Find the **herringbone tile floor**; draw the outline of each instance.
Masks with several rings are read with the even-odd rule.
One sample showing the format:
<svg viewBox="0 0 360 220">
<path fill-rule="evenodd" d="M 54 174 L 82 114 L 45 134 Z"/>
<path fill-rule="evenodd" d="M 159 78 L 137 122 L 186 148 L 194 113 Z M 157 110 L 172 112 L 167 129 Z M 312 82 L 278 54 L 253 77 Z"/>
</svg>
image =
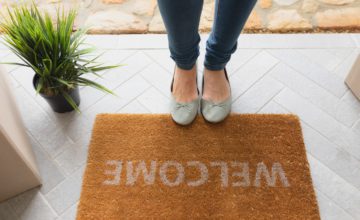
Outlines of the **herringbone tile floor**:
<svg viewBox="0 0 360 220">
<path fill-rule="evenodd" d="M 360 49 L 360 34 L 300 34 L 292 35 L 242 34 L 239 40 L 238 49 L 228 66 L 233 94 L 233 111 L 243 113 L 276 113 L 291 112 L 300 116 L 310 165 L 322 219 L 360 219 L 360 102 L 352 94 L 343 82 Z M 87 149 L 92 125 L 95 115 L 102 112 L 141 113 L 167 113 L 168 109 L 169 88 L 174 64 L 169 57 L 165 35 L 143 35 L 99 36 L 88 36 L 87 42 L 93 44 L 105 53 L 101 60 L 109 64 L 121 63 L 126 65 L 117 69 L 102 73 L 103 77 L 97 80 L 115 91 L 118 97 L 102 93 L 90 88 L 81 88 L 81 106 L 82 113 L 54 114 L 41 97 L 35 95 L 31 82 L 33 75 L 32 71 L 21 67 L 7 66 L 25 125 L 33 146 L 43 180 L 43 186 L 29 191 L 0 204 L 0 219 L 31 219 L 38 220 L 59 219 L 70 220 L 75 218 L 76 210 L 87 153 Z M 2 62 L 18 60 L 0 43 L 0 58 Z M 208 35 L 203 35 L 198 66 L 201 75 L 205 41 Z"/>
</svg>

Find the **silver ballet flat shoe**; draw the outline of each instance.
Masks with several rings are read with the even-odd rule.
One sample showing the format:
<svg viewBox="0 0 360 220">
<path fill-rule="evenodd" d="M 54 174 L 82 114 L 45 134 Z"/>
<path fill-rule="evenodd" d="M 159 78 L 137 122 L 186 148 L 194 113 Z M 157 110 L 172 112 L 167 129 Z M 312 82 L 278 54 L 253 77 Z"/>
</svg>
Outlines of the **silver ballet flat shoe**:
<svg viewBox="0 0 360 220">
<path fill-rule="evenodd" d="M 230 89 L 230 94 L 228 98 L 222 102 L 216 103 L 210 100 L 208 100 L 201 98 L 201 113 L 204 119 L 208 122 L 213 123 L 217 123 L 222 121 L 230 114 L 231 110 L 232 101 L 231 88 Z M 224 68 L 225 75 L 230 87 L 230 85 L 227 73 L 226 68 Z M 204 92 L 204 77 L 203 75 L 202 88 L 202 95 Z"/>
<path fill-rule="evenodd" d="M 183 125 L 188 125 L 195 120 L 196 116 L 197 116 L 200 103 L 200 95 L 199 90 L 197 87 L 198 97 L 190 102 L 177 102 L 172 92 L 173 91 L 174 75 L 173 76 L 173 77 L 170 89 L 171 90 L 170 105 L 170 110 L 172 119 L 178 124 Z M 175 64 L 174 73 L 175 75 L 175 70 L 176 66 Z M 196 77 L 196 81 L 197 83 L 197 79 Z"/>
</svg>

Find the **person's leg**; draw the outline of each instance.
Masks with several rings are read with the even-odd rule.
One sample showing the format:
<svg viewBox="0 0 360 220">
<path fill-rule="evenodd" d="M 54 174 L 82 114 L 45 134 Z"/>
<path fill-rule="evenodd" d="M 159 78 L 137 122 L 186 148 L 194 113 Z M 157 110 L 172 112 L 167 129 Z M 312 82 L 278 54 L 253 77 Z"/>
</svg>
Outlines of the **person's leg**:
<svg viewBox="0 0 360 220">
<path fill-rule="evenodd" d="M 203 0 L 158 0 L 158 5 L 167 33 L 170 53 L 170 57 L 175 61 L 176 65 L 173 88 L 173 94 L 178 102 L 189 102 L 198 97 L 196 81 L 196 61 L 199 55 L 199 48 L 200 36 L 198 32 L 198 28 L 203 4 Z"/>
<path fill-rule="evenodd" d="M 201 12 L 203 4 L 203 0 L 158 0 L 158 4 L 159 8 L 167 33 L 168 37 L 168 41 L 171 57 L 175 62 L 178 67 L 182 69 L 189 70 L 193 67 L 199 55 L 199 48 L 200 36 L 198 32 L 198 28 L 200 19 Z"/>
<path fill-rule="evenodd" d="M 237 41 L 240 34 L 257 0 L 216 0 L 214 21 L 213 27 L 210 35 L 206 43 L 206 52 L 204 64 L 207 69 L 212 70 L 222 70 L 230 59 L 232 53 L 234 53 L 237 47 Z"/>
<path fill-rule="evenodd" d="M 235 52 L 237 48 L 237 40 L 257 0 L 216 0 L 214 22 L 211 33 L 206 43 L 206 52 L 204 64 L 204 79 L 205 81 L 203 98 L 217 102 L 219 102 L 227 98 L 230 93 L 229 86 L 224 74 L 224 69 L 227 63 L 231 59 L 231 54 Z"/>
</svg>

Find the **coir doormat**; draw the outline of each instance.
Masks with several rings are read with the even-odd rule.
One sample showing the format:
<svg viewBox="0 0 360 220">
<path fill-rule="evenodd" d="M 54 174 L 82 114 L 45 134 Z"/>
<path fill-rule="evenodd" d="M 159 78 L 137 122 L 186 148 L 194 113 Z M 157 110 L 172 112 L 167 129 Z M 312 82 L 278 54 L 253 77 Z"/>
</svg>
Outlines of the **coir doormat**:
<svg viewBox="0 0 360 220">
<path fill-rule="evenodd" d="M 167 114 L 103 114 L 97 116 L 91 140 L 86 170 L 84 176 L 81 197 L 78 208 L 77 219 L 203 219 L 211 218 L 222 219 L 320 219 L 306 155 L 299 120 L 295 115 L 242 115 L 232 114 L 221 124 L 208 124 L 199 116 L 191 126 L 185 127 L 176 125 Z"/>
</svg>

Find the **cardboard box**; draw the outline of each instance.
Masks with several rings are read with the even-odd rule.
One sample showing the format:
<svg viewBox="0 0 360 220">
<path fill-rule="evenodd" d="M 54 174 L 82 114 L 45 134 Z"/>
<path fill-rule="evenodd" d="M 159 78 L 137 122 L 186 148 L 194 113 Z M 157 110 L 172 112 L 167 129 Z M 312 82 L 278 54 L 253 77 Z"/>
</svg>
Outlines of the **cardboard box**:
<svg viewBox="0 0 360 220">
<path fill-rule="evenodd" d="M 359 53 L 356 60 L 353 65 L 350 72 L 347 77 L 346 76 L 345 82 L 356 97 L 360 100 L 360 53 Z"/>
<path fill-rule="evenodd" d="M 0 202 L 27 190 L 40 185 L 40 176 L 36 164 L 35 158 L 21 119 L 20 114 L 17 108 L 14 97 L 12 93 L 11 85 L 6 72 L 0 67 L 0 144 Z"/>
</svg>

